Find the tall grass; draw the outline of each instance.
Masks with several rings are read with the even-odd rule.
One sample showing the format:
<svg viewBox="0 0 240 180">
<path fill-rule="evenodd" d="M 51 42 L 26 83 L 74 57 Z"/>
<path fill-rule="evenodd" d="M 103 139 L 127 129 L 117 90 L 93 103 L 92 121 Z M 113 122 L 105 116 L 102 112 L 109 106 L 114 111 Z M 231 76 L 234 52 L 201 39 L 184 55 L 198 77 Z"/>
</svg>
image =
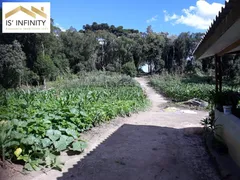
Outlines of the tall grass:
<svg viewBox="0 0 240 180">
<path fill-rule="evenodd" d="M 63 79 L 53 82 L 49 82 L 47 86 L 50 88 L 52 87 L 59 88 L 65 88 L 84 87 L 103 87 L 107 88 L 110 87 L 129 86 L 138 86 L 138 83 L 130 77 L 128 76 L 112 72 L 107 72 L 97 71 L 95 72 L 83 72 L 79 74 L 78 74 L 77 78 L 71 79 Z"/>
<path fill-rule="evenodd" d="M 175 101 L 185 101 L 194 98 L 199 98 L 208 102 L 211 95 L 211 91 L 215 91 L 215 87 L 214 83 L 211 78 L 207 77 L 195 77 L 189 78 L 191 77 L 183 77 L 175 76 L 166 75 L 162 76 L 154 76 L 150 78 L 150 85 L 156 89 L 156 90 Z M 228 86 L 224 86 L 223 89 L 226 90 L 230 90 L 234 88 L 229 86 Z M 235 87 L 236 88 L 233 89 L 238 90 L 240 89 Z"/>
</svg>

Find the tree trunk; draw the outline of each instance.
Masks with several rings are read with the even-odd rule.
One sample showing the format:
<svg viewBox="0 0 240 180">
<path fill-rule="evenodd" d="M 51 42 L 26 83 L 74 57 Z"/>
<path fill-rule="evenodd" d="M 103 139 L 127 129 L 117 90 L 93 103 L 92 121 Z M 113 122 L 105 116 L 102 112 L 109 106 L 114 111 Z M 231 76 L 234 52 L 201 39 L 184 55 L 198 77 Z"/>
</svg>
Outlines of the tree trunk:
<svg viewBox="0 0 240 180">
<path fill-rule="evenodd" d="M 149 74 L 151 70 L 150 66 L 151 66 L 149 62 L 148 65 L 148 72 Z"/>
<path fill-rule="evenodd" d="M 22 79 L 20 75 L 19 78 L 18 86 L 21 87 L 22 81 L 21 83 L 22 80 L 20 79 Z"/>
<path fill-rule="evenodd" d="M 42 44 L 42 48 L 43 58 L 45 55 L 45 49 L 43 43 Z"/>
<path fill-rule="evenodd" d="M 152 76 L 153 71 L 152 64 L 152 59 L 150 62 L 150 73 Z"/>
<path fill-rule="evenodd" d="M 46 89 L 46 80 L 44 76 L 43 79 L 43 88 Z"/>
</svg>

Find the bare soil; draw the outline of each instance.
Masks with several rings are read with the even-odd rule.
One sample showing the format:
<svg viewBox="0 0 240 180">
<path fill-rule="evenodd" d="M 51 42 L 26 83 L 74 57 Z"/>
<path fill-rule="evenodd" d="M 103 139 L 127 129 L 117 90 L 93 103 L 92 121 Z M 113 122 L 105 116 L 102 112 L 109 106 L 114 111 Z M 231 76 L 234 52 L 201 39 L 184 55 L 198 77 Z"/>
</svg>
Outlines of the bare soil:
<svg viewBox="0 0 240 180">
<path fill-rule="evenodd" d="M 216 170 L 205 148 L 202 136 L 203 131 L 199 121 L 207 116 L 207 112 L 194 110 L 196 114 L 189 114 L 182 111 L 176 111 L 168 112 L 163 110 L 163 105 L 169 102 L 147 85 L 147 79 L 143 78 L 136 78 L 146 93 L 152 104 L 150 108 L 144 112 L 134 114 L 130 117 L 120 117 L 96 127 L 80 136 L 88 142 L 88 146 L 82 154 L 70 156 L 64 153 L 61 156 L 62 160 L 66 162 L 62 172 L 55 170 L 49 170 L 45 173 L 41 172 L 33 172 L 27 175 L 23 175 L 18 172 L 11 172 L 11 176 L 6 174 L 2 180 L 14 179 L 12 180 L 52 180 L 56 179 L 61 180 L 151 180 L 172 180 L 176 179 L 181 180 L 216 180 L 220 179 Z M 4 174 L 3 170 L 0 167 L 0 173 Z"/>
</svg>

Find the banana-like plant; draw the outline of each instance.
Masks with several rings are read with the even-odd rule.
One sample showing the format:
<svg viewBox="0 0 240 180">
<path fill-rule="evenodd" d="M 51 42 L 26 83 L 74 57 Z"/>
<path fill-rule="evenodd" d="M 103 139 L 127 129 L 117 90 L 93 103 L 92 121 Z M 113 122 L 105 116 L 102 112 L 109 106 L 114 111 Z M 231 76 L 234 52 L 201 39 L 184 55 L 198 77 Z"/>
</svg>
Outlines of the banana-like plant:
<svg viewBox="0 0 240 180">
<path fill-rule="evenodd" d="M 10 146 L 12 145 L 13 139 L 11 135 L 12 130 L 11 123 L 7 121 L 0 121 L 0 141 L 1 153 L 1 157 L 3 162 L 5 161 L 5 157 L 6 149 Z"/>
</svg>

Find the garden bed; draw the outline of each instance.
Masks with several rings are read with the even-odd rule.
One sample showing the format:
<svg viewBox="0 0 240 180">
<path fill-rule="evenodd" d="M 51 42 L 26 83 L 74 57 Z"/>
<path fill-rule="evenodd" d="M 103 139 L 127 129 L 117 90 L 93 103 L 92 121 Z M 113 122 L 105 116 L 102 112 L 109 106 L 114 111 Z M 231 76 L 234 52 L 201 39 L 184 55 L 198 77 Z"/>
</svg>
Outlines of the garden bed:
<svg viewBox="0 0 240 180">
<path fill-rule="evenodd" d="M 51 84 L 51 89 L 45 90 L 34 89 L 28 90 L 6 90 L 2 91 L 0 99 L 1 99 L 0 109 L 1 113 L 0 118 L 0 130 L 1 158 L 24 165 L 25 170 L 39 170 L 43 168 L 52 168 L 61 169 L 62 165 L 58 158 L 61 151 L 65 151 L 82 152 L 87 143 L 81 140 L 80 133 L 90 129 L 103 121 L 108 121 L 118 116 L 128 116 L 133 112 L 143 109 L 147 104 L 147 100 L 139 84 L 129 77 L 115 74 L 96 73 L 94 74 L 84 74 L 77 79 L 58 82 Z"/>
<path fill-rule="evenodd" d="M 211 98 L 214 91 L 215 93 L 215 84 L 210 81 L 209 82 L 207 78 L 202 77 L 199 81 L 196 80 L 196 76 L 192 81 L 190 77 L 181 77 L 168 75 L 164 75 L 160 76 L 156 75 L 157 76 L 152 76 L 150 79 L 150 85 L 156 90 L 160 92 L 167 97 L 176 102 L 181 102 L 196 98 L 209 102 L 211 101 Z M 228 90 L 232 90 L 234 88 L 229 86 L 224 86 L 223 89 L 224 91 Z M 236 87 L 235 86 L 234 90 L 238 91 L 240 89 Z"/>
</svg>

